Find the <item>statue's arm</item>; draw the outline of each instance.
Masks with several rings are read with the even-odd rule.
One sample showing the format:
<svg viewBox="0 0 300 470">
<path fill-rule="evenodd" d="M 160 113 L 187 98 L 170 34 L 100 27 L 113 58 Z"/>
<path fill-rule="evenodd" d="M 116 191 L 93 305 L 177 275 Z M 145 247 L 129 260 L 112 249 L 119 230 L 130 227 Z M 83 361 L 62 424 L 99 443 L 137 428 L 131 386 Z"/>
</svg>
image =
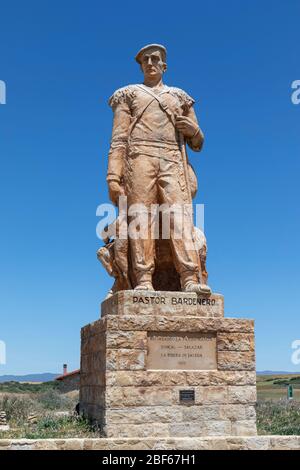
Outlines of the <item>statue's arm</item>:
<svg viewBox="0 0 300 470">
<path fill-rule="evenodd" d="M 114 114 L 112 136 L 110 149 L 108 159 L 108 164 L 107 179 L 108 183 L 111 181 L 115 181 L 120 182 L 123 175 L 124 165 L 124 161 L 126 157 L 126 152 L 129 128 L 131 120 L 131 115 L 129 107 L 127 103 L 123 102 L 114 107 L 113 108 Z"/>
<path fill-rule="evenodd" d="M 194 124 L 195 133 L 190 137 L 186 138 L 187 143 L 192 150 L 197 152 L 201 150 L 203 145 L 204 139 L 204 135 L 198 123 L 198 122 L 193 106 L 190 106 L 186 114 L 186 117 L 190 120 L 192 124 Z"/>
<path fill-rule="evenodd" d="M 193 106 L 195 102 L 193 98 L 184 91 L 177 88 L 172 88 L 173 92 L 177 97 L 180 101 L 183 112 L 181 116 L 176 116 L 175 125 L 178 130 L 182 133 L 187 143 L 192 150 L 196 151 L 200 151 L 203 145 L 204 140 L 204 136 L 202 131 L 199 126 L 195 112 Z"/>
</svg>

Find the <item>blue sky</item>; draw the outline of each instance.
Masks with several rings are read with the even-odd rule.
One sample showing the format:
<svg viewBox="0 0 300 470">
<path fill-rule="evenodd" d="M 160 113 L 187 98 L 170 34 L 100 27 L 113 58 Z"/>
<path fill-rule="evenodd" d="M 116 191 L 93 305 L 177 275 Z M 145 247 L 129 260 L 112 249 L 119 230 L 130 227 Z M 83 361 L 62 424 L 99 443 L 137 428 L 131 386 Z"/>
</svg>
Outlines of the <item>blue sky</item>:
<svg viewBox="0 0 300 470">
<path fill-rule="evenodd" d="M 300 371 L 300 365 L 291 364 L 291 341 L 300 339 L 299 252 L 300 212 L 299 206 L 300 134 L 300 107 L 291 103 L 291 83 L 299 78 L 300 1 L 191 1 L 185 4 L 154 1 L 146 5 L 133 1 L 127 6 L 123 2 L 32 0 L 24 1 L 1 1 L 0 60 L 0 77 L 7 85 L 7 105 L 0 105 L 0 202 L 1 220 L 0 243 L 0 337 L 7 344 L 7 365 L 0 365 L 0 374 L 59 371 L 65 361 L 71 370 L 79 365 L 80 327 L 99 318 L 99 305 L 112 282 L 96 259 L 96 250 L 102 244 L 95 235 L 97 205 L 108 201 L 105 179 L 112 115 L 106 100 L 116 88 L 143 79 L 133 56 L 140 47 L 150 42 L 164 43 L 168 50 L 168 71 L 164 79 L 167 84 L 184 88 L 196 99 L 195 108 L 206 137 L 205 147 L 200 154 L 189 154 L 198 174 L 199 190 L 196 202 L 205 204 L 205 227 L 209 246 L 208 267 L 212 289 L 225 295 L 225 316 L 254 318 L 256 323 L 257 369 Z"/>
</svg>

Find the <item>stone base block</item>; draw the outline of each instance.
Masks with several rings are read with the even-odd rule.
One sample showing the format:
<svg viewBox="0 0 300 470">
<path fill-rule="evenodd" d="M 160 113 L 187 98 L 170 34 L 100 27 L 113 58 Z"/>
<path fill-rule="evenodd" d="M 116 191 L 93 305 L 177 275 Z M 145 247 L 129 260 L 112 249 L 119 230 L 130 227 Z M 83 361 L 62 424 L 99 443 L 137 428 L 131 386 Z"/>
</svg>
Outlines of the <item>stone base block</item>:
<svg viewBox="0 0 300 470">
<path fill-rule="evenodd" d="M 256 435 L 255 409 L 256 395 L 256 382 L 253 320 L 223 318 L 223 297 L 216 294 L 205 299 L 192 294 L 161 292 L 148 293 L 132 291 L 123 291 L 102 303 L 102 319 L 81 328 L 81 360 L 80 409 L 83 414 L 100 425 L 104 436 L 111 438 L 160 437 L 247 436 Z"/>
<path fill-rule="evenodd" d="M 119 292 L 101 303 L 101 314 L 103 318 L 106 314 L 113 315 L 142 315 L 146 314 L 171 315 L 180 315 L 208 317 L 224 317 L 224 299 L 222 295 L 218 294 L 213 294 L 208 297 L 205 296 L 201 297 L 194 293 L 155 291 L 151 292 L 147 291 L 142 291 L 129 290 Z"/>
<path fill-rule="evenodd" d="M 171 450 L 169 451 L 177 450 L 181 451 L 188 450 L 300 450 L 300 436 L 294 435 L 287 436 L 273 435 L 269 436 L 266 435 L 262 436 L 243 436 L 239 437 L 235 436 L 218 437 L 158 438 L 94 438 L 50 439 L 0 439 L 0 450 L 96 450 L 111 451 L 120 450 Z"/>
</svg>

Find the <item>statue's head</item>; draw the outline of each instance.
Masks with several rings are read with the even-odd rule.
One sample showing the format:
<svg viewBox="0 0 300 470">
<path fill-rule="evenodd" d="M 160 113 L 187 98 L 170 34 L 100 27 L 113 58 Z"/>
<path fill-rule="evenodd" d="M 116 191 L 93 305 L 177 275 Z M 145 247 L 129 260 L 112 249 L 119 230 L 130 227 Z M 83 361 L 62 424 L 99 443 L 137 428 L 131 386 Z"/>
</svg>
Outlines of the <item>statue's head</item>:
<svg viewBox="0 0 300 470">
<path fill-rule="evenodd" d="M 146 79 L 153 79 L 161 77 L 167 68 L 166 59 L 166 49 L 164 46 L 157 44 L 151 44 L 142 48 L 137 54 L 135 58 L 140 65 Z"/>
</svg>

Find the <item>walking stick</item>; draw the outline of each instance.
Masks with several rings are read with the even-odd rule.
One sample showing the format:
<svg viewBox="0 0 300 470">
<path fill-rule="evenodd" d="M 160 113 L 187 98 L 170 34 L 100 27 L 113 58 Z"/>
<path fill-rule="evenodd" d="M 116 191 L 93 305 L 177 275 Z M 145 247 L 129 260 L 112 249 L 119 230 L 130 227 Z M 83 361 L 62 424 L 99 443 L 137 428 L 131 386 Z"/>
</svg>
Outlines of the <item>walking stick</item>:
<svg viewBox="0 0 300 470">
<path fill-rule="evenodd" d="M 194 248 L 196 252 L 199 269 L 198 276 L 199 274 L 199 280 L 200 284 L 203 284 L 202 270 L 199 251 L 195 247 L 194 225 L 193 216 L 193 208 L 191 191 L 188 170 L 188 164 L 187 155 L 184 137 L 181 132 L 179 135 L 179 140 L 183 166 L 184 172 L 185 182 L 188 200 L 189 208 L 189 212 L 191 219 L 191 224 L 193 232 L 192 233 L 192 237 Z"/>
</svg>

